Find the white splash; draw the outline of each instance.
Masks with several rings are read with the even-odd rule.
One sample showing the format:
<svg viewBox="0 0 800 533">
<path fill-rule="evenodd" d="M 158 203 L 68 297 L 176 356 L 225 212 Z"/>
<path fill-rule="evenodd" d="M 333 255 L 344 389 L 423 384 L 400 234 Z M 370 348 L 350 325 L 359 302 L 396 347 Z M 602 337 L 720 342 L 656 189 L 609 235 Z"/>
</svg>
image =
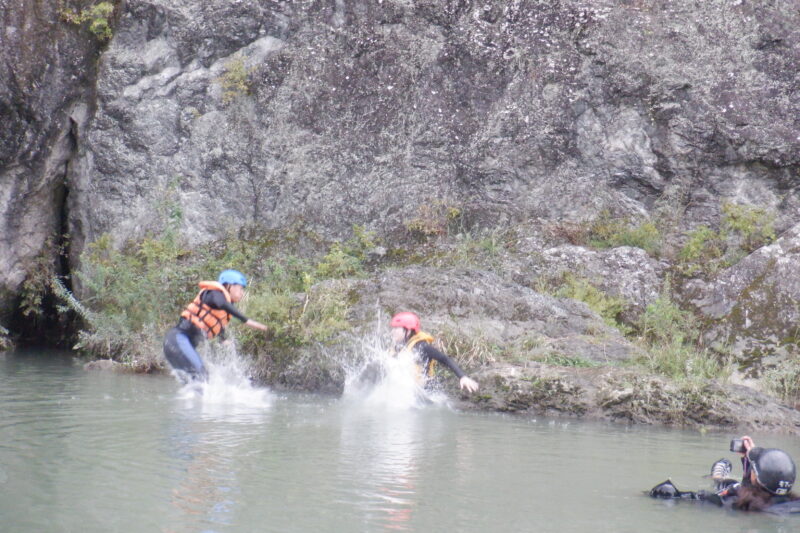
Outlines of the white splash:
<svg viewBox="0 0 800 533">
<path fill-rule="evenodd" d="M 249 366 L 238 353 L 233 342 L 224 345 L 220 344 L 206 345 L 203 354 L 209 377 L 207 382 L 192 382 L 183 386 L 178 393 L 179 399 L 201 402 L 203 412 L 210 414 L 244 414 L 265 409 L 271 406 L 274 396 L 268 389 L 253 386 L 249 376 Z"/>
<path fill-rule="evenodd" d="M 412 354 L 404 352 L 396 356 L 391 355 L 388 349 L 382 347 L 378 336 L 362 340 L 361 353 L 355 355 L 349 365 L 345 365 L 346 378 L 343 396 L 343 400 L 353 404 L 360 404 L 370 409 L 393 410 L 405 410 L 424 407 L 431 404 L 446 404 L 446 395 L 426 389 L 420 379 L 418 366 Z"/>
</svg>

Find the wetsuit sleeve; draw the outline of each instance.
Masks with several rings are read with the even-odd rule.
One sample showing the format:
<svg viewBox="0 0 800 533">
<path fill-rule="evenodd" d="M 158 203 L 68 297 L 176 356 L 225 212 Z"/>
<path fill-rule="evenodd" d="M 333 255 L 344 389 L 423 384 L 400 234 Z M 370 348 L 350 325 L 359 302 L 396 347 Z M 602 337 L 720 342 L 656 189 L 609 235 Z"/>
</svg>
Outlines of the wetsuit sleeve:
<svg viewBox="0 0 800 533">
<path fill-rule="evenodd" d="M 226 300 L 224 294 L 217 290 L 207 290 L 202 297 L 202 301 L 215 309 L 220 309 L 235 317 L 241 321 L 245 322 L 249 319 L 244 315 L 231 303 Z"/>
<path fill-rule="evenodd" d="M 466 375 L 460 367 L 450 358 L 435 348 L 427 342 L 421 340 L 415 347 L 419 352 L 423 360 L 433 359 L 450 369 L 459 379 Z"/>
<path fill-rule="evenodd" d="M 723 506 L 723 501 L 721 497 L 716 493 L 703 490 L 699 490 L 695 496 L 697 500 L 708 502 L 718 506 Z"/>
</svg>

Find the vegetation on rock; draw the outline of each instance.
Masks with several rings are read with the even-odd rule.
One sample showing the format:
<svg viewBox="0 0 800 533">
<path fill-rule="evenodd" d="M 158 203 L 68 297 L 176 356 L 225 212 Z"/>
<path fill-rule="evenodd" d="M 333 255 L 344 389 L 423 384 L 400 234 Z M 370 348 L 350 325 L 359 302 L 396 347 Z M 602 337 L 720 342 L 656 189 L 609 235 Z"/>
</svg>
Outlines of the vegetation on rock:
<svg viewBox="0 0 800 533">
<path fill-rule="evenodd" d="M 108 42 L 113 36 L 112 19 L 115 8 L 113 2 L 103 1 L 79 10 L 65 7 L 61 8 L 60 13 L 63 20 L 71 24 L 82 26 L 86 25 L 87 29 L 101 42 Z"/>
</svg>

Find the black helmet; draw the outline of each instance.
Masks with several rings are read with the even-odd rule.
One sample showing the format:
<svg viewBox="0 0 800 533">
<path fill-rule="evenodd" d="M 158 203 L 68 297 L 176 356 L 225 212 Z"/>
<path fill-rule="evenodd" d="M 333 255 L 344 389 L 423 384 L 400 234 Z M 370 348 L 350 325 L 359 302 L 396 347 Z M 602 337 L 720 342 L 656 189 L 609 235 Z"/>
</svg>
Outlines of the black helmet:
<svg viewBox="0 0 800 533">
<path fill-rule="evenodd" d="M 796 478 L 796 467 L 791 457 L 782 450 L 778 449 L 755 447 L 750 450 L 747 455 L 759 484 L 772 494 L 779 495 L 785 495 L 791 490 Z"/>
</svg>

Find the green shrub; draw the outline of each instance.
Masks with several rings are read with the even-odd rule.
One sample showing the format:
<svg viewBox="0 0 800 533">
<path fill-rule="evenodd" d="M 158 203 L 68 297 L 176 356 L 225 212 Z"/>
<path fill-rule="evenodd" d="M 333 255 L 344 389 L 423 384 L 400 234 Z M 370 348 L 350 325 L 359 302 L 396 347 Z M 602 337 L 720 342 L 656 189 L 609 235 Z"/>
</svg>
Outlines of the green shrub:
<svg viewBox="0 0 800 533">
<path fill-rule="evenodd" d="M 251 70 L 247 68 L 243 57 L 237 56 L 225 63 L 224 72 L 216 79 L 222 88 L 222 97 L 223 103 L 228 104 L 239 98 L 250 94 L 251 90 L 250 74 Z"/>
<path fill-rule="evenodd" d="M 678 254 L 679 269 L 688 276 L 700 271 L 711 273 L 717 270 L 721 264 L 721 259 L 724 253 L 724 244 L 718 233 L 706 226 L 700 226 L 687 234 L 688 239 Z"/>
<path fill-rule="evenodd" d="M 114 249 L 110 236 L 104 235 L 89 246 L 82 260 L 83 269 L 76 274 L 91 295 L 84 303 L 91 308 L 102 309 L 103 313 L 123 318 L 128 330 L 139 331 L 147 324 L 163 324 L 175 318 L 174 302 L 188 299 L 191 290 L 187 286 L 188 268 L 182 266 L 180 259 L 189 254 L 173 239 L 146 238 L 137 245 L 131 245 L 125 250 Z"/>
<path fill-rule="evenodd" d="M 647 306 L 638 323 L 638 328 L 641 338 L 652 345 L 667 344 L 679 344 L 694 343 L 698 338 L 699 332 L 695 325 L 695 317 L 690 313 L 683 310 L 671 300 L 668 294 L 664 292 L 653 302 Z"/>
<path fill-rule="evenodd" d="M 455 360 L 462 367 L 469 368 L 488 363 L 492 363 L 509 355 L 504 347 L 480 334 L 468 337 L 458 331 L 445 328 L 438 335 L 439 348 Z"/>
<path fill-rule="evenodd" d="M 701 226 L 687 233 L 687 240 L 678 255 L 678 270 L 685 275 L 694 275 L 698 273 L 711 274 L 722 268 L 726 268 L 735 264 L 752 251 L 775 240 L 774 222 L 776 214 L 763 208 L 729 203 L 723 203 L 722 208 L 722 218 L 719 232 L 705 226 Z"/>
<path fill-rule="evenodd" d="M 646 221 L 641 224 L 626 228 L 616 237 L 615 246 L 628 246 L 640 248 L 651 255 L 657 255 L 660 251 L 662 239 L 661 233 L 653 222 Z"/>
<path fill-rule="evenodd" d="M 560 353 L 551 352 L 545 355 L 540 361 L 548 365 L 568 367 L 581 368 L 589 368 L 601 366 L 601 363 L 585 359 L 580 357 L 570 356 Z"/>
<path fill-rule="evenodd" d="M 335 279 L 349 277 L 362 277 L 365 273 L 365 265 L 369 251 L 375 248 L 374 233 L 366 231 L 362 226 L 353 226 L 354 237 L 343 243 L 333 243 L 328 252 L 316 266 L 315 273 L 317 279 Z"/>
<path fill-rule="evenodd" d="M 335 243 L 326 255 L 317 266 L 316 271 L 316 276 L 321 279 L 338 278 L 360 276 L 364 274 L 362 263 L 355 257 L 347 253 L 340 243 Z"/>
<path fill-rule="evenodd" d="M 298 335 L 296 321 L 300 306 L 298 297 L 290 291 L 282 290 L 281 286 L 269 284 L 263 287 L 258 291 L 248 291 L 248 296 L 239 307 L 248 316 L 254 317 L 269 327 L 269 339 L 262 332 L 246 328 L 239 328 L 237 337 L 248 352 L 255 353 L 265 350 L 270 343 L 277 347 L 285 348 L 300 345 L 301 341 Z"/>
<path fill-rule="evenodd" d="M 794 404 L 800 403 L 800 361 L 795 356 L 784 360 L 773 366 L 766 369 L 763 374 L 762 378 L 766 388 L 785 401 Z"/>
<path fill-rule="evenodd" d="M 257 247 L 236 241 L 224 244 L 215 250 L 189 251 L 182 246 L 173 231 L 165 231 L 161 237 L 147 237 L 136 243 L 130 243 L 122 249 L 115 248 L 109 235 L 104 235 L 89 245 L 81 260 L 82 268 L 76 275 L 87 296 L 80 302 L 61 286 L 56 294 L 63 303 L 83 317 L 86 329 L 79 334 L 80 340 L 76 348 L 98 356 L 114 358 L 131 364 L 156 358 L 160 351 L 161 336 L 168 327 L 176 322 L 183 306 L 191 300 L 198 290 L 197 281 L 215 279 L 219 271 L 233 267 L 255 272 L 260 253 Z"/>
<path fill-rule="evenodd" d="M 111 24 L 111 20 L 115 9 L 112 2 L 102 1 L 78 12 L 74 10 L 66 8 L 60 10 L 61 18 L 67 22 L 76 25 L 82 25 L 87 24 L 88 29 L 96 38 L 102 42 L 108 42 L 113 36 L 113 30 Z"/>
<path fill-rule="evenodd" d="M 709 350 L 697 346 L 699 335 L 695 317 L 690 313 L 682 309 L 669 298 L 668 286 L 664 293 L 648 306 L 640 319 L 638 326 L 643 353 L 636 362 L 646 367 L 649 371 L 668 376 L 675 379 L 686 379 L 690 380 L 720 378 L 727 378 L 732 371 L 728 362 Z"/>
<path fill-rule="evenodd" d="M 127 321 L 127 316 L 123 314 L 113 314 L 93 311 L 82 303 L 66 288 L 61 280 L 55 277 L 51 281 L 52 293 L 62 302 L 61 311 L 71 310 L 81 317 L 86 328 L 78 333 L 78 341 L 73 349 L 90 353 L 94 356 L 115 359 L 139 371 L 148 372 L 158 367 L 161 350 L 160 340 L 164 331 L 154 332 L 155 325 L 149 324 L 138 330 L 132 329 Z"/>
<path fill-rule="evenodd" d="M 56 275 L 55 266 L 52 256 L 55 249 L 52 243 L 52 239 L 47 239 L 39 253 L 28 266 L 20 292 L 20 300 L 19 307 L 22 312 L 23 316 L 35 319 L 42 316 L 44 299 L 51 291 L 51 279 Z"/>
<path fill-rule="evenodd" d="M 463 232 L 456 235 L 455 240 L 455 245 L 447 250 L 443 255 L 435 257 L 434 264 L 443 264 L 459 266 L 471 266 L 487 268 L 492 268 L 500 266 L 498 260 L 509 245 L 509 233 L 505 230 L 495 229 L 481 231 Z"/>
<path fill-rule="evenodd" d="M 620 318 L 621 313 L 627 308 L 627 302 L 621 297 L 610 296 L 594 286 L 586 279 L 577 277 L 568 272 L 564 276 L 562 285 L 554 294 L 559 297 L 575 299 L 584 302 L 595 312 L 602 317 L 605 323 L 618 329 L 626 334 L 630 328 L 623 324 Z"/>
<path fill-rule="evenodd" d="M 375 248 L 377 243 L 375 233 L 367 230 L 362 226 L 353 225 L 353 237 L 345 242 L 344 247 L 345 252 L 354 257 L 363 263 L 368 259 L 368 253 Z"/>
<path fill-rule="evenodd" d="M 689 380 L 726 378 L 730 376 L 731 368 L 725 361 L 721 361 L 716 354 L 706 349 L 698 349 L 691 345 L 675 342 L 664 344 L 658 344 L 647 347 L 645 354 L 636 361 L 646 367 L 649 371 L 676 379 L 685 379 Z"/>
<path fill-rule="evenodd" d="M 350 325 L 347 319 L 347 313 L 350 307 L 350 300 L 345 288 L 334 283 L 329 283 L 316 287 L 306 295 L 306 301 L 299 319 L 302 335 L 302 342 L 307 343 L 325 343 L 332 340 L 340 333 L 349 329 Z"/>
<path fill-rule="evenodd" d="M 343 243 L 335 243 L 318 264 L 287 254 L 278 258 L 268 255 L 272 242 L 268 237 L 251 241 L 232 239 L 194 250 L 185 249 L 170 225 L 159 237 L 148 237 L 119 249 L 114 247 L 110 236 L 104 235 L 88 246 L 82 258 L 83 269 L 76 274 L 88 294 L 80 303 L 62 287 L 59 296 L 65 304 L 83 316 L 87 329 L 81 333 L 78 348 L 96 355 L 129 361 L 142 360 L 145 346 L 150 351 L 170 325 L 175 323 L 182 309 L 195 296 L 200 280 L 214 280 L 221 270 L 235 268 L 247 273 L 249 284 L 240 306 L 242 311 L 269 326 L 272 346 L 287 347 L 332 340 L 336 332 L 349 327 L 344 317 L 350 305 L 343 290 L 327 284 L 318 289 L 315 284 L 320 279 L 350 277 L 364 274 L 363 261 L 374 244 L 373 235 L 358 227 L 354 228 L 354 237 Z M 236 328 L 244 346 L 256 353 L 267 348 L 268 342 L 264 334 L 245 328 Z M 180 220 L 174 209 L 165 204 L 164 215 L 174 223 Z M 148 331 L 155 337 L 145 339 Z"/>
<path fill-rule="evenodd" d="M 741 238 L 741 248 L 748 254 L 761 246 L 771 243 L 776 237 L 774 227 L 775 213 L 761 207 L 728 203 L 723 203 L 722 208 L 721 234 L 725 235 L 734 234 Z"/>
<path fill-rule="evenodd" d="M 412 219 L 406 220 L 404 224 L 408 232 L 414 237 L 420 240 L 426 240 L 432 237 L 447 235 L 450 231 L 451 225 L 462 217 L 462 208 L 442 200 L 436 200 L 429 204 L 422 204 L 417 207 L 416 214 Z"/>
<path fill-rule="evenodd" d="M 604 249 L 623 246 L 639 247 L 651 255 L 657 255 L 660 251 L 663 238 L 660 231 L 654 223 L 649 221 L 644 221 L 638 224 L 632 224 L 628 218 L 614 218 L 608 211 L 604 211 L 590 224 L 586 235 L 587 243 L 594 248 Z"/>
</svg>

